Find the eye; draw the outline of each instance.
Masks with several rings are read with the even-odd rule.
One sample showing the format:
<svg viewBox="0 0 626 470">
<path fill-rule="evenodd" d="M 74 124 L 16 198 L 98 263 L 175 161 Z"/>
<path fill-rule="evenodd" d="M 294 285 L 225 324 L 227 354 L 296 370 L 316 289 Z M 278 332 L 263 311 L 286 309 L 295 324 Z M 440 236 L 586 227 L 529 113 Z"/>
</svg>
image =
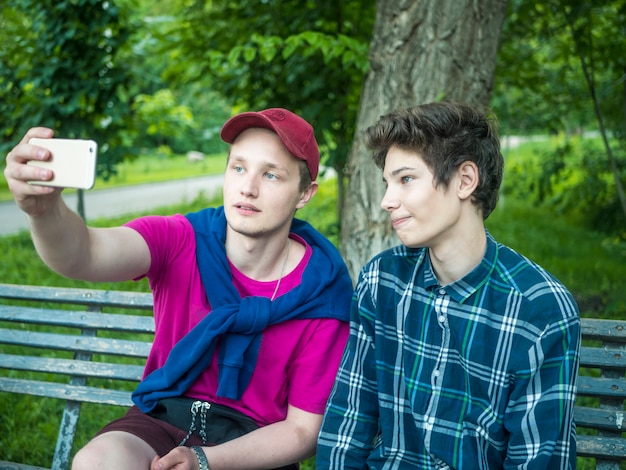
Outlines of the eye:
<svg viewBox="0 0 626 470">
<path fill-rule="evenodd" d="M 278 180 L 279 178 L 276 174 L 268 172 L 267 174 L 266 172 L 266 177 L 270 180 Z"/>
<path fill-rule="evenodd" d="M 414 178 L 411 176 L 402 176 L 401 179 L 401 183 L 403 184 L 407 184 L 413 181 Z"/>
<path fill-rule="evenodd" d="M 237 173 L 243 173 L 244 171 L 243 167 L 240 165 L 233 165 L 233 170 Z"/>
</svg>

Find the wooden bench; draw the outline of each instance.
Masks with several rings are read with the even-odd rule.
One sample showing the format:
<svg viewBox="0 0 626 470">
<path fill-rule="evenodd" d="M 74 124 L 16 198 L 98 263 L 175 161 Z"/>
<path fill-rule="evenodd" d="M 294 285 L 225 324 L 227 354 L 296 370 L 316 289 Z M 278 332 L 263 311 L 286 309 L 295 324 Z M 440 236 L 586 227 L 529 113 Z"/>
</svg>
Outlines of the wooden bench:
<svg viewBox="0 0 626 470">
<path fill-rule="evenodd" d="M 581 371 L 578 384 L 578 397 L 574 415 L 578 430 L 577 455 L 596 459 L 596 468 L 604 470 L 619 470 L 621 461 L 626 461 L 626 440 L 623 433 L 626 429 L 626 412 L 624 407 L 626 398 L 626 321 L 589 319 L 585 318 L 582 322 L 583 346 L 581 350 Z M 587 435 L 588 431 L 594 435 Z"/>
<path fill-rule="evenodd" d="M 82 403 L 96 403 L 126 407 L 131 405 L 130 391 L 135 387 L 122 387 L 123 381 L 136 383 L 141 379 L 144 364 L 150 348 L 154 330 L 151 293 L 142 293 L 0 284 L 0 400 L 5 392 L 31 395 L 65 400 L 65 406 L 61 419 L 51 469 L 62 470 L 70 468 L 71 454 Z M 0 445 L 0 470 L 41 469 L 28 464 L 3 461 L 4 453 Z M 107 388 L 91 385 L 87 381 L 94 379 L 107 379 Z M 112 309 L 124 309 L 122 313 L 105 313 Z M 46 445 L 45 441 L 32 443 L 37 446 Z M 58 382 L 60 376 L 65 376 L 64 382 Z M 135 360 L 122 360 L 118 358 L 134 358 Z M 50 420 L 59 419 L 51 415 Z"/>
<path fill-rule="evenodd" d="M 140 379 L 153 332 L 151 294 L 125 292 L 0 284 L 0 400 L 3 392 L 59 398 L 66 402 L 61 420 L 51 469 L 62 470 L 69 468 L 81 403 L 99 403 L 126 407 L 131 404 L 130 391 L 112 387 L 107 381 L 107 388 L 90 385 L 87 379 L 114 379 L 110 384 L 118 384 L 120 380 L 133 383 Z M 622 432 L 626 426 L 624 406 L 626 398 L 626 321 L 583 319 L 584 344 L 581 354 L 582 373 L 579 383 L 579 395 L 575 416 L 579 432 L 577 451 L 579 456 L 596 459 L 596 469 L 620 469 L 620 461 L 626 462 L 626 440 Z M 40 468 L 21 463 L 0 461 L 0 470 L 31 470 Z M 136 365 L 115 361 L 117 357 L 136 358 Z M 124 308 L 124 313 L 105 313 L 112 308 Z M 71 357 L 59 357 L 69 351 Z M 65 377 L 63 382 L 58 382 L 59 376 Z"/>
</svg>

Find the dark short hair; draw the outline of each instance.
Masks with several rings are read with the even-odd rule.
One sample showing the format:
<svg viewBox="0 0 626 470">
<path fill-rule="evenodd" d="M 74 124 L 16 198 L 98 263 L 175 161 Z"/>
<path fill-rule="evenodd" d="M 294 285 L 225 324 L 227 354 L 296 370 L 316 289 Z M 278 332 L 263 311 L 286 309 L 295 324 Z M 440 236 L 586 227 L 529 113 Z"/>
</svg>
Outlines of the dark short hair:
<svg viewBox="0 0 626 470">
<path fill-rule="evenodd" d="M 482 210 L 483 219 L 486 219 L 496 206 L 499 188 L 502 181 L 504 162 L 501 152 L 495 117 L 489 118 L 471 105 L 444 101 L 396 110 L 380 118 L 378 122 L 367 129 L 365 138 L 367 146 L 373 151 L 372 159 L 379 168 L 384 168 L 387 153 L 392 146 L 407 151 L 414 151 L 419 154 L 433 172 L 435 185 L 442 185 L 447 188 L 454 173 L 464 161 L 472 161 L 477 165 L 479 173 L 479 183 L 472 196 L 472 202 Z"/>
</svg>

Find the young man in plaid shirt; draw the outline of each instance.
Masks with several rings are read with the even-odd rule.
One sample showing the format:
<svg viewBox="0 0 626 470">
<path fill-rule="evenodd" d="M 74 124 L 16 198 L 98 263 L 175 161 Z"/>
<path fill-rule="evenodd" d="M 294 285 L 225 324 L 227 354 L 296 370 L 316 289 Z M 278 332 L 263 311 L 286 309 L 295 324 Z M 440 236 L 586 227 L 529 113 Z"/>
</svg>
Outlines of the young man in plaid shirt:
<svg viewBox="0 0 626 470">
<path fill-rule="evenodd" d="M 542 469 L 575 469 L 575 428 L 572 417 L 575 396 L 580 342 L 580 326 L 577 305 L 567 289 L 544 269 L 493 239 L 483 224 L 496 205 L 504 166 L 496 131 L 485 116 L 468 105 L 443 102 L 392 112 L 367 130 L 366 139 L 387 186 L 382 203 L 402 244 L 375 256 L 360 273 L 352 304 L 350 336 L 318 440 L 317 465 L 319 469 Z"/>
</svg>

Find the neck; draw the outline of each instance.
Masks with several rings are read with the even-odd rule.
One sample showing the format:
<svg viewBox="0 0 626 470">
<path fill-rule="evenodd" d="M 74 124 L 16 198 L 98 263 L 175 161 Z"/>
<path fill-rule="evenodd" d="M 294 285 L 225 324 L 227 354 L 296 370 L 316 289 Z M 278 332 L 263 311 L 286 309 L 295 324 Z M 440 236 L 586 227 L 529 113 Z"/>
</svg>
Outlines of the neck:
<svg viewBox="0 0 626 470">
<path fill-rule="evenodd" d="M 479 231 L 475 231 L 473 237 L 464 236 L 454 240 L 454 243 L 450 243 L 429 247 L 429 254 L 433 268 L 438 280 L 443 286 L 459 280 L 473 270 L 481 261 L 485 255 L 486 245 L 486 235 L 483 225 Z"/>
<path fill-rule="evenodd" d="M 232 240 L 238 237 L 231 237 L 227 236 L 226 249 L 227 256 L 230 262 L 241 272 L 248 277 L 255 280 L 266 282 L 280 279 L 284 274 L 289 272 L 294 267 L 291 254 L 295 251 L 292 246 L 290 250 L 291 240 L 287 237 L 273 240 L 263 243 L 257 240 L 253 243 L 247 243 L 240 240 Z"/>
</svg>

